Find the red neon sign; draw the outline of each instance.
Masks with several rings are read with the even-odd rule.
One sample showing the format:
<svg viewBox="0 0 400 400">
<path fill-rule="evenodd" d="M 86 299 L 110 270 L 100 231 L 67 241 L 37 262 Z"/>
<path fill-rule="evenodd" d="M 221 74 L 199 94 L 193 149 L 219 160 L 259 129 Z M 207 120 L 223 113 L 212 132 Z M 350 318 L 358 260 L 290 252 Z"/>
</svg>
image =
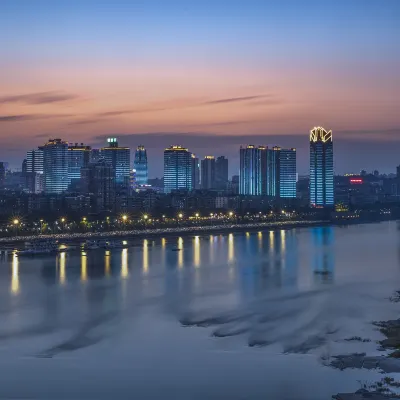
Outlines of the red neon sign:
<svg viewBox="0 0 400 400">
<path fill-rule="evenodd" d="M 351 184 L 361 184 L 363 183 L 363 179 L 359 178 L 351 178 L 350 181 Z"/>
</svg>

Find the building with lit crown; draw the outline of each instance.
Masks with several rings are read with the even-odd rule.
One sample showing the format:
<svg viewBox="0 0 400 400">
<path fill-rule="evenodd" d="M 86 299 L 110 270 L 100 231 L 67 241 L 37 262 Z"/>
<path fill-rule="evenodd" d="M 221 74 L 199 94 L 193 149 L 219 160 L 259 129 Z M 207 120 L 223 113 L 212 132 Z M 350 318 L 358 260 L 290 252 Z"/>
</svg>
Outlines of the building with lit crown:
<svg viewBox="0 0 400 400">
<path fill-rule="evenodd" d="M 310 132 L 310 205 L 314 207 L 329 207 L 334 206 L 334 174 L 333 151 L 332 131 L 327 131 L 321 127 L 315 127 Z"/>
<path fill-rule="evenodd" d="M 135 153 L 134 164 L 134 168 L 136 171 L 136 185 L 147 185 L 148 183 L 148 167 L 147 152 L 144 146 L 140 145 L 141 146 L 138 146 Z"/>
<path fill-rule="evenodd" d="M 108 146 L 101 149 L 101 156 L 111 165 L 115 172 L 115 176 L 116 184 L 124 185 L 128 181 L 129 183 L 131 170 L 130 165 L 130 148 L 126 147 L 119 147 L 118 143 L 117 138 L 108 138 L 107 140 Z"/>
<path fill-rule="evenodd" d="M 67 190 L 69 184 L 68 173 L 68 143 L 59 139 L 50 139 L 45 145 L 40 148 L 43 150 L 43 162 L 44 184 L 45 193 L 61 193 Z"/>
<path fill-rule="evenodd" d="M 191 154 L 188 149 L 180 146 L 172 146 L 165 149 L 164 154 L 164 192 L 169 193 L 173 190 L 183 189 L 192 190 L 192 159 Z"/>
</svg>

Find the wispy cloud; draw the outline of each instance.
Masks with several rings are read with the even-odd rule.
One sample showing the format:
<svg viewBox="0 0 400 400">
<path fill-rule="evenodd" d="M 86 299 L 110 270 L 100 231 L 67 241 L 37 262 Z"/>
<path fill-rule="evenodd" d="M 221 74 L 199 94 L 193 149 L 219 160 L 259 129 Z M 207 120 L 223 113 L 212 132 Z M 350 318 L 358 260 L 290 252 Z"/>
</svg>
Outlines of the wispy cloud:
<svg viewBox="0 0 400 400">
<path fill-rule="evenodd" d="M 79 98 L 79 96 L 74 94 L 70 94 L 62 91 L 49 91 L 45 92 L 42 92 L 16 95 L 0 97 L 0 104 L 13 103 L 20 103 L 32 105 L 39 104 L 62 102 L 73 100 Z"/>
<path fill-rule="evenodd" d="M 32 120 L 46 119 L 57 118 L 63 118 L 70 117 L 73 115 L 69 114 L 23 114 L 19 115 L 0 115 L 0 123 L 3 122 L 18 122 Z"/>
<path fill-rule="evenodd" d="M 236 97 L 213 100 L 208 101 L 201 104 L 199 105 L 204 105 L 221 104 L 230 103 L 245 102 L 249 101 L 264 98 L 272 96 L 270 95 L 254 95 L 252 96 L 248 96 Z"/>
</svg>

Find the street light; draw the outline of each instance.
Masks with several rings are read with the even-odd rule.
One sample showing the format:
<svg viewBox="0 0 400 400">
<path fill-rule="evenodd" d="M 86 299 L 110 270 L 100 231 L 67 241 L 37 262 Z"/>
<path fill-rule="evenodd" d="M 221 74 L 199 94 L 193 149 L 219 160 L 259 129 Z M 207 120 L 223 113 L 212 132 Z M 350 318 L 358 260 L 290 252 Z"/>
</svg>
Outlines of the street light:
<svg viewBox="0 0 400 400">
<path fill-rule="evenodd" d="M 18 234 L 18 226 L 20 222 L 19 219 L 15 218 L 13 221 L 14 227 L 15 225 L 16 237 Z"/>
<path fill-rule="evenodd" d="M 180 212 L 178 215 L 179 218 L 182 218 L 183 216 L 182 212 L 181 214 Z"/>
<path fill-rule="evenodd" d="M 122 219 L 124 222 L 127 221 L 127 217 L 128 219 L 127 215 L 124 215 L 123 214 Z"/>
</svg>

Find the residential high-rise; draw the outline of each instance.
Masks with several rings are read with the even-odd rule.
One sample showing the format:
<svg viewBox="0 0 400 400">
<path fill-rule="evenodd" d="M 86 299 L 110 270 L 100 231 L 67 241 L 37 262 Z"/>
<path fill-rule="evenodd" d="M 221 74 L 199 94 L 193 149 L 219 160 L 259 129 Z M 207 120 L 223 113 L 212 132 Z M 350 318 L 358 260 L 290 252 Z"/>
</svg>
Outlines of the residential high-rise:
<svg viewBox="0 0 400 400">
<path fill-rule="evenodd" d="M 334 181 L 333 158 L 333 150 L 332 131 L 327 131 L 321 127 L 315 127 L 310 132 L 310 205 L 316 207 L 325 207 L 334 206 Z"/>
<path fill-rule="evenodd" d="M 134 168 L 136 171 L 136 185 L 147 185 L 148 183 L 148 167 L 147 152 L 144 146 L 143 145 L 139 145 L 135 153 L 134 164 Z"/>
<path fill-rule="evenodd" d="M 242 195 L 261 195 L 265 193 L 266 187 L 266 176 L 267 148 L 263 146 L 257 147 L 253 145 L 248 145 L 248 146 L 240 148 L 239 192 Z"/>
<path fill-rule="evenodd" d="M 192 190 L 192 159 L 191 154 L 188 149 L 180 146 L 172 146 L 165 149 L 164 154 L 164 192 L 169 194 L 172 190 L 183 189 Z"/>
<path fill-rule="evenodd" d="M 91 151 L 91 147 L 87 146 L 82 143 L 80 144 L 76 143 L 73 145 L 69 145 L 68 150 L 68 175 L 69 183 L 73 182 L 73 180 L 79 180 L 81 177 L 81 169 L 87 166 L 90 160 Z"/>
<path fill-rule="evenodd" d="M 130 175 L 130 149 L 127 147 L 119 147 L 118 142 L 116 138 L 108 138 L 107 140 L 108 146 L 101 149 L 101 154 L 104 159 L 111 165 L 115 172 L 116 183 L 123 185 L 127 180 L 129 183 Z"/>
<path fill-rule="evenodd" d="M 68 175 L 68 143 L 59 139 L 51 139 L 42 147 L 43 151 L 43 161 L 44 181 L 45 193 L 61 193 L 67 190 L 69 184 Z"/>
<path fill-rule="evenodd" d="M 43 155 L 43 149 L 44 148 L 40 147 L 38 149 L 34 149 L 27 152 L 26 161 L 27 159 L 27 173 L 39 173 L 43 174 L 44 172 Z"/>
<path fill-rule="evenodd" d="M 104 159 L 100 159 L 98 162 L 90 163 L 85 167 L 81 169 L 82 189 L 85 194 L 90 194 L 92 197 L 92 208 L 94 212 L 112 211 L 115 203 L 115 172 L 111 165 Z"/>
<path fill-rule="evenodd" d="M 0 189 L 2 189 L 4 187 L 5 183 L 5 172 L 6 168 L 5 167 L 4 162 L 0 162 Z"/>
<path fill-rule="evenodd" d="M 216 172 L 216 168 L 215 157 L 213 156 L 205 156 L 205 157 L 201 162 L 201 188 L 204 189 L 215 189 L 216 185 L 215 178 Z"/>
<path fill-rule="evenodd" d="M 192 153 L 191 155 L 192 161 L 192 188 L 195 189 L 200 189 L 200 164 L 199 159 L 196 155 Z"/>
<path fill-rule="evenodd" d="M 228 160 L 225 156 L 221 156 L 216 159 L 215 168 L 215 185 L 217 189 L 225 189 L 227 188 L 228 180 L 229 180 L 228 175 Z"/>
<path fill-rule="evenodd" d="M 101 158 L 101 153 L 100 149 L 91 149 L 90 154 L 90 162 L 94 163 L 100 160 Z"/>
<path fill-rule="evenodd" d="M 282 149 L 275 145 L 272 149 L 267 149 L 266 187 L 266 191 L 265 194 L 271 196 L 279 198 L 296 198 L 296 151 L 294 148 L 290 149 Z"/>
</svg>

